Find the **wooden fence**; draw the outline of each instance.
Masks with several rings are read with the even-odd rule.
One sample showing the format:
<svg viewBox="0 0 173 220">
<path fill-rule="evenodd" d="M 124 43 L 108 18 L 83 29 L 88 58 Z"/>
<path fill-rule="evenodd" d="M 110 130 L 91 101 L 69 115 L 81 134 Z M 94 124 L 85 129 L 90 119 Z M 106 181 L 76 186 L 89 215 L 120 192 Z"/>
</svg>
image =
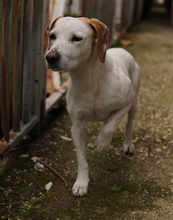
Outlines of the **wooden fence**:
<svg viewBox="0 0 173 220">
<path fill-rule="evenodd" d="M 49 1 L 45 0 L 0 0 L 0 13 L 1 17 L 0 22 L 0 52 L 1 56 L 0 65 L 0 100 L 1 128 L 0 155 L 9 148 L 17 144 L 22 138 L 25 135 L 37 124 L 44 115 L 45 107 L 45 95 L 46 73 L 43 55 L 43 30 L 48 22 L 48 5 Z M 41 126 L 37 125 L 37 130 L 38 132 Z"/>
</svg>

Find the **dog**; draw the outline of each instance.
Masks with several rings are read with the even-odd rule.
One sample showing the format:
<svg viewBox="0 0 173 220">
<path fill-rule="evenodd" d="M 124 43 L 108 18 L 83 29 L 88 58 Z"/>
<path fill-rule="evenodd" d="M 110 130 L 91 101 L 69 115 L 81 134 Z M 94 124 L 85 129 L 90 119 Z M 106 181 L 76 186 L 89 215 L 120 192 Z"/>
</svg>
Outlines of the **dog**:
<svg viewBox="0 0 173 220">
<path fill-rule="evenodd" d="M 85 130 L 85 123 L 88 121 L 94 121 L 98 120 L 103 122 L 103 126 L 95 141 L 95 145 L 99 153 L 107 148 L 110 144 L 115 131 L 122 118 L 128 113 L 128 117 L 126 126 L 125 139 L 123 145 L 123 149 L 126 154 L 133 154 L 135 149 L 132 140 L 132 123 L 136 113 L 137 107 L 137 96 L 140 85 L 140 68 L 133 58 L 126 50 L 119 48 L 115 48 L 107 49 L 109 40 L 109 31 L 106 25 L 94 18 L 88 19 L 89 18 L 58 17 L 49 25 L 45 29 L 44 36 L 45 58 L 47 67 L 55 71 L 69 71 L 70 76 L 69 81 L 66 99 L 67 99 L 67 107 L 72 123 L 71 133 L 78 161 L 78 172 L 76 181 L 73 186 L 72 191 L 75 196 L 83 196 L 87 194 L 89 181 L 89 167 L 86 158 L 86 153 L 85 149 L 86 145 Z"/>
</svg>

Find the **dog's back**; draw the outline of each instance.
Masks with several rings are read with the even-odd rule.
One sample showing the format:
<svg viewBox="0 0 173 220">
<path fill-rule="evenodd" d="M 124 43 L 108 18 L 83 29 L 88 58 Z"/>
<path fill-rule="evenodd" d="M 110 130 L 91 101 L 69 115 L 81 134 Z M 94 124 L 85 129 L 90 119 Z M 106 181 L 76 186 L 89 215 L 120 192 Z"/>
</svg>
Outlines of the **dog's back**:
<svg viewBox="0 0 173 220">
<path fill-rule="evenodd" d="M 107 50 L 107 55 L 110 56 L 122 70 L 122 72 L 128 76 L 131 80 L 134 91 L 137 94 L 139 90 L 140 84 L 140 69 L 138 65 L 135 61 L 133 57 L 130 53 L 125 50 L 121 48 L 112 48 Z"/>
</svg>

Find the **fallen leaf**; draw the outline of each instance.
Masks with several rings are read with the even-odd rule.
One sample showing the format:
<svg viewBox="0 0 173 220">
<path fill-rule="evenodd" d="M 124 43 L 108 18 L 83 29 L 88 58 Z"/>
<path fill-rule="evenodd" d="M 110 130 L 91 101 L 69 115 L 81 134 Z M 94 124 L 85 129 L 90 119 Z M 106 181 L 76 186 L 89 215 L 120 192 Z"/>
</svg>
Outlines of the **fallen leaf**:
<svg viewBox="0 0 173 220">
<path fill-rule="evenodd" d="M 45 187 L 46 190 L 49 191 L 53 184 L 54 183 L 50 182 L 46 184 Z"/>
<path fill-rule="evenodd" d="M 132 45 L 132 41 L 128 40 L 120 40 L 121 45 L 126 46 Z"/>
<path fill-rule="evenodd" d="M 113 145 L 109 145 L 109 149 L 113 149 L 115 147 Z"/>
<path fill-rule="evenodd" d="M 68 141 L 72 141 L 72 139 L 64 136 L 60 136 L 61 138 L 62 139 Z"/>
</svg>

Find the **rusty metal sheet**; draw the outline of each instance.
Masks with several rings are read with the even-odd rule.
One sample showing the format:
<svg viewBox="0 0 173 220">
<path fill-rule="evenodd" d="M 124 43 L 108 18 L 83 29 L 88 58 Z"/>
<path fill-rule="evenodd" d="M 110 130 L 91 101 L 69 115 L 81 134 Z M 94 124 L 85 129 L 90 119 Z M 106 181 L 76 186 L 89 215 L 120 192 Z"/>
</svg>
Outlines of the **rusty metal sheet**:
<svg viewBox="0 0 173 220">
<path fill-rule="evenodd" d="M 23 38 L 25 39 L 23 42 L 23 78 L 22 89 L 23 87 L 22 96 L 22 119 L 26 124 L 29 120 L 30 116 L 31 112 L 30 113 L 31 97 L 31 74 L 33 70 L 32 69 L 32 60 L 33 56 L 32 51 L 32 22 L 33 4 L 33 0 L 25 0 L 24 5 L 24 29 Z"/>
<path fill-rule="evenodd" d="M 40 90 L 41 94 L 40 95 L 41 99 L 40 108 L 40 117 L 39 130 L 41 133 L 41 128 L 43 128 L 43 121 L 45 113 L 46 105 L 46 87 L 47 71 L 44 58 L 43 46 L 44 44 L 44 35 L 43 37 L 44 30 L 46 26 L 49 22 L 49 1 L 45 0 L 44 0 L 43 4 L 42 17 L 42 23 L 41 40 L 41 57 L 40 74 L 41 72 L 40 79 Z"/>
<path fill-rule="evenodd" d="M 121 17 L 122 15 L 121 20 L 121 30 L 122 34 L 124 32 L 132 25 L 134 17 L 135 1 L 136 0 L 130 0 L 132 1 L 126 0 L 122 0 L 122 10 Z"/>
<path fill-rule="evenodd" d="M 41 0 L 34 0 L 33 20 L 33 46 L 32 44 L 33 50 L 33 73 L 32 78 L 33 84 L 32 95 L 32 106 L 31 104 L 32 110 L 32 114 L 39 114 L 40 106 L 40 98 L 41 82 L 41 78 L 43 73 L 39 70 L 41 70 L 41 64 L 42 66 L 41 60 L 43 59 L 42 46 L 43 48 L 42 39 L 43 31 L 42 28 L 42 19 L 43 1 Z"/>
<path fill-rule="evenodd" d="M 171 9 L 171 24 L 173 27 L 173 0 L 172 0 Z"/>
<path fill-rule="evenodd" d="M 10 131 L 9 136 L 9 141 L 8 143 L 3 139 L 0 140 L 0 155 L 3 154 L 3 155 L 8 153 L 10 149 L 11 149 L 18 144 L 27 133 L 37 124 L 39 120 L 39 116 L 33 116 L 29 119 L 31 120 L 27 123 L 23 123 L 21 120 L 20 127 L 21 128 L 19 132 L 15 132 L 12 130 Z"/>
<path fill-rule="evenodd" d="M 14 3 L 14 13 L 13 28 L 14 32 L 13 41 L 14 42 L 13 49 L 13 88 L 12 97 L 13 101 L 12 110 L 12 127 L 14 131 L 19 131 L 20 129 L 21 109 L 21 95 L 22 89 L 21 85 L 22 79 L 22 68 L 23 56 L 22 52 L 23 46 L 23 32 L 21 31 L 23 28 L 23 23 L 24 5 L 24 1 L 22 0 L 15 0 Z"/>
<path fill-rule="evenodd" d="M 0 13 L 1 17 L 0 22 L 0 56 L 2 53 L 2 1 L 0 1 Z M 0 87 L 2 84 L 2 79 L 1 81 L 2 71 L 2 62 L 0 58 Z M 2 104 L 1 106 L 2 101 L 1 96 L 1 89 L 0 92 L 0 126 L 1 124 L 1 110 Z M 0 134 L 0 139 L 2 135 L 1 136 L 1 131 Z"/>
<path fill-rule="evenodd" d="M 125 0 L 121 0 L 121 21 L 120 28 L 120 32 L 121 32 L 125 31 L 123 30 L 126 25 L 125 14 L 126 13 L 125 9 L 126 1 Z"/>
<path fill-rule="evenodd" d="M 2 103 L 1 116 L 2 129 L 4 137 L 5 137 L 5 141 L 8 142 L 9 140 L 9 105 L 8 98 L 9 100 L 7 84 L 7 79 L 8 75 L 7 77 L 6 65 L 4 57 L 2 55 L 2 74 L 1 81 L 2 83 L 1 88 L 1 92 L 2 96 L 1 99 Z"/>
<path fill-rule="evenodd" d="M 92 18 L 94 17 L 98 19 L 104 23 L 106 24 L 110 31 L 110 42 L 112 41 L 114 33 L 114 30 L 115 28 L 113 24 L 114 24 L 115 6 L 115 1 L 109 0 L 89 0 L 84 0 L 83 3 L 83 16 L 85 17 Z"/>
<path fill-rule="evenodd" d="M 6 152 L 13 147 L 38 123 L 45 113 L 46 73 L 45 65 L 43 55 L 43 30 L 48 22 L 49 1 L 45 0 L 0 0 L 0 15 L 2 15 L 2 19 L 0 19 L 0 52 L 1 56 L 0 65 L 0 101 L 1 125 L 4 138 L 0 133 L 0 154 Z M 33 63 L 34 61 L 35 67 L 33 68 Z"/>
<path fill-rule="evenodd" d="M 140 22 L 142 15 L 143 8 L 144 2 L 144 0 L 136 0 L 135 5 L 135 15 L 134 22 L 136 23 Z"/>
<path fill-rule="evenodd" d="M 3 1 L 2 14 L 2 54 L 1 59 L 2 65 L 1 84 L 1 102 L 2 106 L 1 113 L 2 129 L 5 139 L 6 143 L 7 142 L 9 141 L 10 117 L 11 98 L 12 86 L 12 48 L 12 14 L 13 2 L 9 0 L 5 0 Z"/>
<path fill-rule="evenodd" d="M 128 24 L 127 28 L 128 28 L 132 25 L 134 18 L 134 14 L 135 4 L 135 0 L 131 0 L 131 1 L 126 0 L 127 7 L 126 11 L 127 17 L 127 26 Z"/>
</svg>

